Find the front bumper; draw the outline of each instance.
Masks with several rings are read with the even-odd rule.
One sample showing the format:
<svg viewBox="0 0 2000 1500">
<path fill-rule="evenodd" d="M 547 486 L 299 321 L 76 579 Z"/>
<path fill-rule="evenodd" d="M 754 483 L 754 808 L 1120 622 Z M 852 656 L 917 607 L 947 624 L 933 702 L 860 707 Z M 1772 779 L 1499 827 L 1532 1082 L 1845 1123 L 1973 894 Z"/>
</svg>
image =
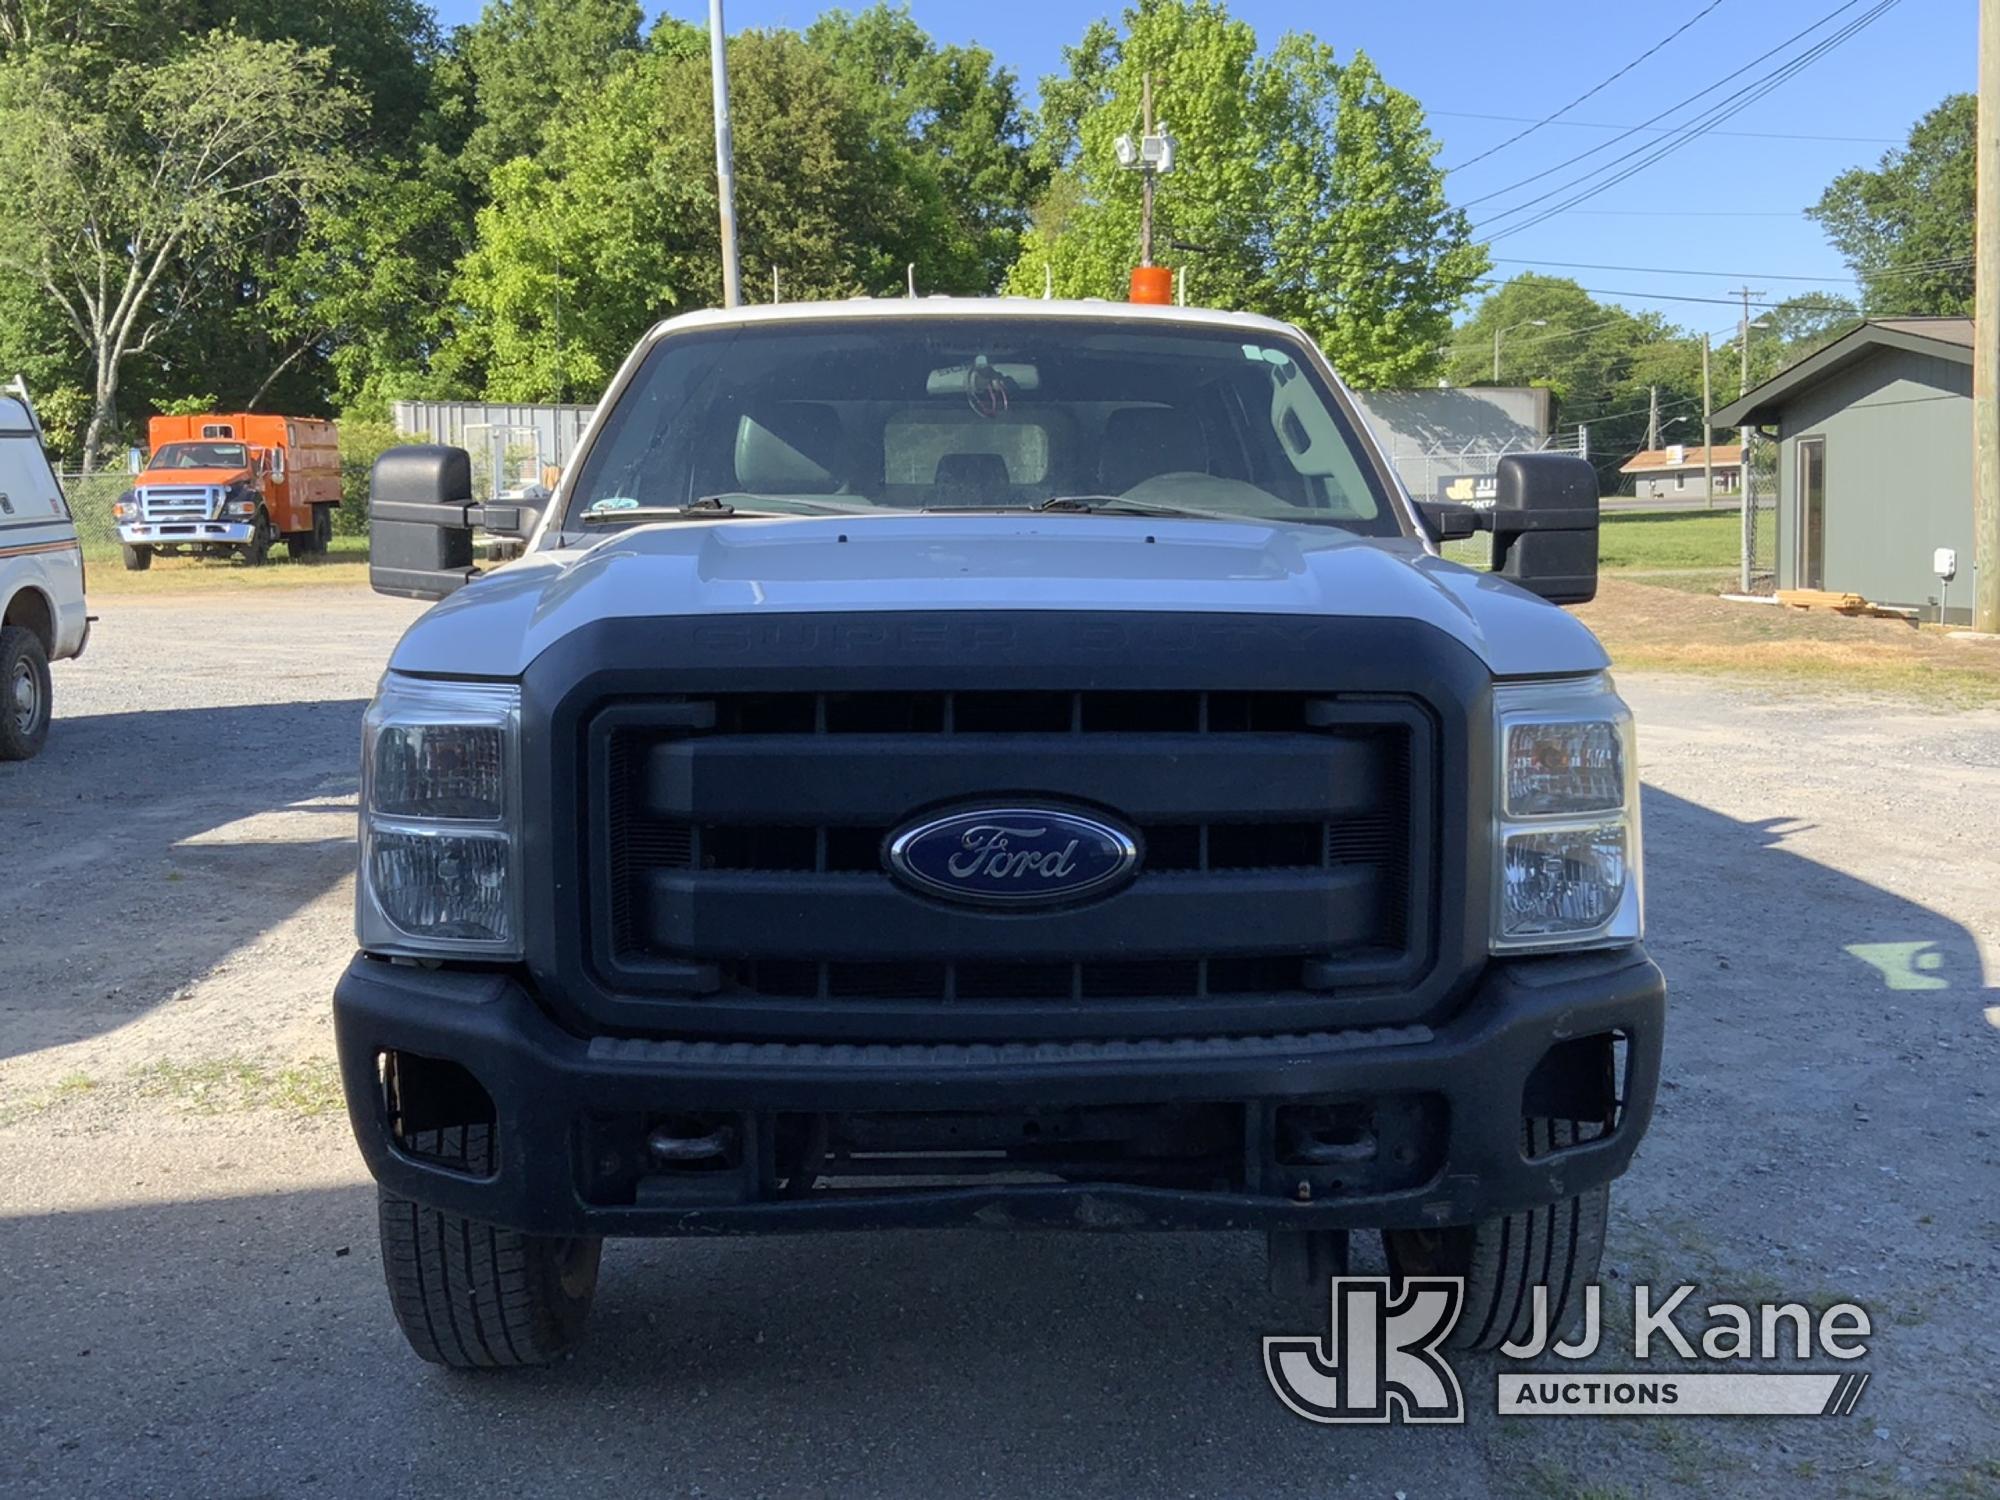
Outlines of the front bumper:
<svg viewBox="0 0 2000 1500">
<path fill-rule="evenodd" d="M 1568 1197 L 1623 1173 L 1650 1118 L 1658 1080 L 1666 992 L 1659 968 L 1637 951 L 1492 963 L 1465 1007 L 1447 1024 L 1266 1037 L 963 1045 L 805 1044 L 586 1038 L 560 1028 L 511 973 L 418 968 L 357 955 L 335 991 L 336 1037 L 351 1121 L 369 1169 L 390 1191 L 450 1212 L 537 1234 L 665 1235 L 908 1226 L 1335 1229 L 1432 1226 L 1477 1221 Z M 1241 1120 L 1241 1168 L 1200 1189 L 1101 1181 L 991 1182 L 784 1193 L 759 1173 L 754 1149 L 734 1189 L 640 1191 L 610 1203 L 590 1188 L 606 1123 L 699 1115 L 737 1120 L 746 1140 L 769 1142 L 786 1119 L 946 1120 L 973 1110 L 1123 1110 L 1204 1106 Z M 1416 1168 L 1391 1184 L 1353 1187 L 1354 1173 L 1283 1165 L 1272 1124 L 1288 1106 L 1422 1100 L 1431 1128 Z M 383 1081 L 386 1054 L 456 1063 L 490 1095 L 497 1139 L 493 1174 L 475 1178 L 410 1153 L 399 1140 Z M 1542 1066 L 1555 1047 L 1615 1034 L 1624 1053 L 1614 1126 L 1583 1144 L 1530 1160 L 1522 1153 L 1524 1094 L 1576 1086 Z"/>
<path fill-rule="evenodd" d="M 130 545 L 158 546 L 188 544 L 247 544 L 254 539 L 254 527 L 250 521 L 146 521 L 120 524 L 117 529 L 121 542 Z"/>
</svg>

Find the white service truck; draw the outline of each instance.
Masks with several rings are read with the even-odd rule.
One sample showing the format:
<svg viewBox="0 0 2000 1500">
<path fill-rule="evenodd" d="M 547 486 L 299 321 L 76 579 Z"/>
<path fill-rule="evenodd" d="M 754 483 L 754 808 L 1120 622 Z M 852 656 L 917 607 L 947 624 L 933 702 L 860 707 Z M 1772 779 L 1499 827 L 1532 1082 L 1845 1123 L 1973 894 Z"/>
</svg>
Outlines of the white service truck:
<svg viewBox="0 0 2000 1500">
<path fill-rule="evenodd" d="M 85 601 L 84 566 L 76 529 L 45 450 L 38 421 L 26 396 L 0 392 L 0 760 L 23 760 L 38 754 L 48 735 L 54 699 L 50 662 L 82 654 L 90 627 Z"/>
</svg>

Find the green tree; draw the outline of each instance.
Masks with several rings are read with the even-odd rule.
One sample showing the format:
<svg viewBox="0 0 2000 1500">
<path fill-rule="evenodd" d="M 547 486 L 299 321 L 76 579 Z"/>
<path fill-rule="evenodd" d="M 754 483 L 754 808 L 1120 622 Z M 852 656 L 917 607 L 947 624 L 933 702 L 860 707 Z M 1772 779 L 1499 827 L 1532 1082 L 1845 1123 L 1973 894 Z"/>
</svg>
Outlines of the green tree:
<svg viewBox="0 0 2000 1500">
<path fill-rule="evenodd" d="M 502 163 L 539 152 L 565 104 L 587 98 L 639 55 L 642 13 L 638 0 L 490 0 L 479 21 L 460 35 L 457 50 L 474 117 L 460 157 L 461 170 L 480 188 Z"/>
<path fill-rule="evenodd" d="M 217 33 L 157 65 L 121 64 L 100 75 L 73 65 L 67 53 L 35 53 L 0 70 L 0 175 L 11 187 L 0 199 L 0 268 L 31 280 L 61 312 L 84 356 L 94 404 L 82 455 L 87 468 L 116 421 L 120 382 L 127 363 L 146 352 L 194 302 L 201 284 L 194 271 L 202 255 L 249 239 L 263 217 L 310 198 L 324 181 L 357 104 L 353 95 L 328 77 L 326 54 Z"/>
<path fill-rule="evenodd" d="M 161 33 L 157 7 L 142 0 L 0 0 L 0 58 L 18 58 L 45 49 L 147 44 Z"/>
<path fill-rule="evenodd" d="M 1749 385 L 1742 386 L 1742 361 L 1736 336 L 1719 345 L 1715 353 L 1721 378 L 1716 399 L 1719 404 L 1762 382 L 1852 329 L 1861 319 L 1860 309 L 1851 299 L 1833 294 L 1813 292 L 1793 296 L 1757 315 L 1750 330 Z"/>
<path fill-rule="evenodd" d="M 875 117 L 881 138 L 902 140 L 916 165 L 933 173 L 952 211 L 953 244 L 944 259 L 952 268 L 934 290 L 978 294 L 992 290 L 1018 254 L 1030 204 L 1047 177 L 1033 162 L 1015 78 L 982 47 L 940 46 L 910 17 L 907 7 L 880 3 L 858 14 L 835 10 L 823 13 L 805 32 L 806 44 L 828 57 L 858 92 Z"/>
<path fill-rule="evenodd" d="M 1977 104 L 1973 94 L 1952 95 L 1913 126 L 1906 146 L 1886 152 L 1875 169 L 1853 168 L 1837 177 L 1807 214 L 1823 228 L 1863 285 L 1863 310 L 1872 316 L 1909 315 L 1968 316 L 1972 313 Z"/>
<path fill-rule="evenodd" d="M 599 390 L 641 332 L 663 315 L 720 302 L 719 241 L 707 57 L 674 48 L 654 49 L 565 112 L 542 157 L 515 159 L 494 173 L 492 202 L 478 215 L 477 241 L 454 282 L 457 323 L 436 364 L 441 380 L 500 399 L 537 400 Z M 828 59 L 788 32 L 745 32 L 729 39 L 741 255 L 753 275 L 777 265 L 788 297 L 829 298 L 900 287 L 906 260 L 929 285 L 951 242 L 952 211 L 935 178 L 897 139 L 881 139 L 869 106 Z"/>
<path fill-rule="evenodd" d="M 1359 385 L 1406 385 L 1433 376 L 1454 309 L 1486 270 L 1487 256 L 1446 198 L 1432 140 L 1415 100 L 1388 85 L 1364 53 L 1341 64 L 1328 46 L 1305 34 L 1288 34 L 1264 54 L 1250 25 L 1231 17 L 1221 0 L 1144 0 L 1124 12 L 1122 30 L 1096 24 L 1066 56 L 1068 75 L 1044 82 L 1037 157 L 1055 173 L 1007 286 L 1018 293 L 1040 293 L 1047 278 L 1062 295 L 1121 296 L 1139 248 L 1141 179 L 1116 165 L 1114 142 L 1138 127 L 1144 78 L 1153 78 L 1156 116 L 1178 140 L 1178 168 L 1158 185 L 1156 258 L 1182 260 L 1196 301 L 1269 314 L 1298 323 L 1324 346 L 1344 376 Z M 1175 252 L 1172 240 L 1202 248 Z"/>
<path fill-rule="evenodd" d="M 1454 385 L 1480 385 L 1492 381 L 1495 331 L 1500 332 L 1500 384 L 1545 386 L 1555 396 L 1554 420 L 1564 428 L 1588 425 L 1592 456 L 1606 485 L 1619 483 L 1618 466 L 1646 444 L 1652 394 L 1658 390 L 1663 426 L 1660 441 L 1700 442 L 1700 340 L 1651 313 L 1639 314 L 1597 301 L 1571 279 L 1525 273 L 1492 290 L 1451 335 L 1443 372 Z M 1720 379 L 1723 357 L 1718 351 L 1714 362 Z"/>
</svg>

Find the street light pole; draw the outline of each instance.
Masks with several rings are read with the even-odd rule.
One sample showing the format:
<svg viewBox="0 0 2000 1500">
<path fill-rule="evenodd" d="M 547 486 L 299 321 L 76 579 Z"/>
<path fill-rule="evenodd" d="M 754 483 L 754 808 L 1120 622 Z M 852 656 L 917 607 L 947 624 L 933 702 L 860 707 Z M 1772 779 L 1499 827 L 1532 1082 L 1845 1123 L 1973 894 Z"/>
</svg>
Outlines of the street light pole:
<svg viewBox="0 0 2000 1500">
<path fill-rule="evenodd" d="M 1702 336 L 1702 362 L 1703 408 L 1702 433 L 1704 484 L 1707 508 L 1713 509 L 1714 503 L 1711 415 L 1711 337 L 1705 331 Z"/>
<path fill-rule="evenodd" d="M 1153 266 L 1153 239 L 1155 188 L 1155 172 L 1147 169 L 1142 175 L 1141 266 Z M 1142 136 L 1151 136 L 1154 130 L 1152 76 L 1149 70 L 1143 75 L 1142 92 Z"/>
<path fill-rule="evenodd" d="M 1492 384 L 1499 385 L 1501 378 L 1501 347 L 1504 334 L 1526 327 L 1546 327 L 1547 319 L 1531 319 L 1503 327 L 1495 326 L 1492 368 Z"/>
<path fill-rule="evenodd" d="M 734 198 L 733 150 L 723 8 L 723 0 L 709 0 L 709 20 L 721 254 L 723 306 L 735 308 L 741 301 L 740 273 Z"/>
</svg>

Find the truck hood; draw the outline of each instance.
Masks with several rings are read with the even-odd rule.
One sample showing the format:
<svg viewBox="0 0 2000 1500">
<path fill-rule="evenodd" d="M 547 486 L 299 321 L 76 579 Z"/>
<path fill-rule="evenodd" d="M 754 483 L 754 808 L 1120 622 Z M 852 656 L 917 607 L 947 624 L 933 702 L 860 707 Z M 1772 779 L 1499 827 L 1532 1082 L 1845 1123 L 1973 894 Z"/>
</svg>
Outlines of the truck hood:
<svg viewBox="0 0 2000 1500">
<path fill-rule="evenodd" d="M 143 470 L 135 480 L 134 488 L 196 486 L 226 487 L 247 480 L 251 477 L 248 470 L 219 468 Z"/>
<path fill-rule="evenodd" d="M 1417 542 L 1357 537 L 1328 528 L 1088 515 L 1027 516 L 931 514 L 673 522 L 633 528 L 578 547 L 534 552 L 472 582 L 424 614 L 406 633 L 391 659 L 391 669 L 428 675 L 514 678 L 563 635 L 599 619 L 663 615 L 768 615 L 815 612 L 1033 610 L 1404 617 L 1422 620 L 1464 644 L 1500 678 L 1603 670 L 1608 658 L 1589 631 L 1567 613 L 1500 579 L 1428 555 Z"/>
</svg>

